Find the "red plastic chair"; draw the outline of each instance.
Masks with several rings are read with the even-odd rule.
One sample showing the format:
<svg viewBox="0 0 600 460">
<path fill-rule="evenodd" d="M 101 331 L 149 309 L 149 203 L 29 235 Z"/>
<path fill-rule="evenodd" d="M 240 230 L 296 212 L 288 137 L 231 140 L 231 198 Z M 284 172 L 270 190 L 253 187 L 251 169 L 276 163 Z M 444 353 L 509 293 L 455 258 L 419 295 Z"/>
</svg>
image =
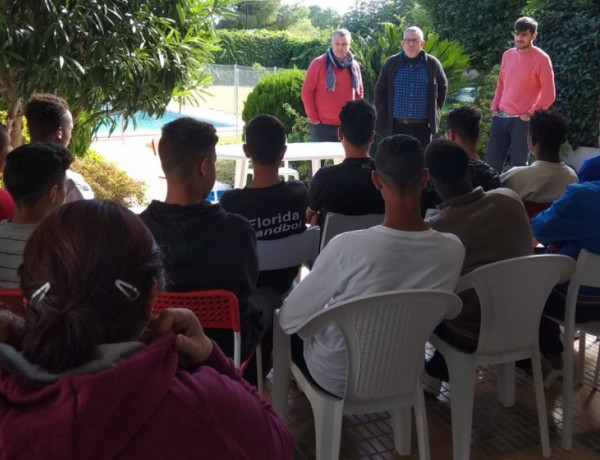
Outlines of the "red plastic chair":
<svg viewBox="0 0 600 460">
<path fill-rule="evenodd" d="M 0 305 L 6 306 L 13 313 L 20 316 L 24 316 L 25 310 L 24 299 L 21 290 L 17 289 L 12 289 L 0 288 Z"/>
<path fill-rule="evenodd" d="M 531 219 L 541 212 L 548 208 L 553 202 L 536 202 L 527 200 L 523 200 L 524 207 L 529 218 Z"/>
<path fill-rule="evenodd" d="M 232 329 L 234 336 L 234 364 L 243 371 L 256 353 L 258 389 L 261 393 L 263 389 L 262 378 L 262 356 L 260 344 L 244 361 L 240 363 L 241 347 L 241 330 L 238 299 L 232 292 L 225 290 L 206 290 L 204 291 L 180 292 L 163 292 L 159 294 L 152 313 L 156 314 L 167 308 L 186 308 L 192 311 L 198 318 L 203 327 L 218 329 Z"/>
</svg>

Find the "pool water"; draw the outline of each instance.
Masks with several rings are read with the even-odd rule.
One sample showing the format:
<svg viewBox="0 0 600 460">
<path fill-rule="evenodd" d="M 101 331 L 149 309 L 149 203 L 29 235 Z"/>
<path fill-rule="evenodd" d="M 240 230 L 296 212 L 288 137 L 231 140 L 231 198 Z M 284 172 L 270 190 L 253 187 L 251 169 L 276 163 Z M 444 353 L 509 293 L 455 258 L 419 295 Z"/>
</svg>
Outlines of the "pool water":
<svg viewBox="0 0 600 460">
<path fill-rule="evenodd" d="M 163 125 L 181 117 L 189 116 L 178 112 L 167 110 L 161 117 L 157 118 L 152 117 L 144 112 L 136 112 L 135 116 L 137 123 L 137 127 L 130 121 L 127 126 L 125 132 L 141 132 L 148 131 L 155 132 L 160 131 Z M 235 125 L 230 123 L 203 118 L 195 116 L 191 116 L 193 118 L 200 121 L 204 121 L 212 124 L 216 127 L 234 127 Z M 108 136 L 110 130 L 110 126 L 101 126 L 97 132 L 97 136 Z M 119 135 L 121 132 L 121 119 L 118 118 L 115 130 L 113 131 L 112 135 Z"/>
</svg>

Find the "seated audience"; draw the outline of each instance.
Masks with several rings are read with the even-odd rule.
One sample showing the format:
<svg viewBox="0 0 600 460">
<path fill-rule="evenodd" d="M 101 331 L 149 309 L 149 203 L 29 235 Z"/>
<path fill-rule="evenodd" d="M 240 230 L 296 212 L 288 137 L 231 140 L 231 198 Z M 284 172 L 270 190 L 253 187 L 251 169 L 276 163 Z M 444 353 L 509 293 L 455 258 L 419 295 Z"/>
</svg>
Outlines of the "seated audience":
<svg viewBox="0 0 600 460">
<path fill-rule="evenodd" d="M 147 229 L 136 215 L 117 204 L 92 200 L 81 200 L 63 206 L 40 224 L 27 243 L 21 268 L 21 286 L 29 307 L 23 324 L 7 323 L 5 312 L 1 332 L 8 342 L 0 344 L 0 410 L 3 428 L 0 434 L 0 444 L 3 458 L 255 458 L 290 459 L 292 451 L 292 437 L 270 407 L 242 377 L 233 364 L 206 335 L 194 314 L 184 309 L 167 310 L 151 320 L 152 305 L 163 283 L 162 257 Z"/>
<path fill-rule="evenodd" d="M 438 207 L 440 211 L 428 222 L 433 230 L 455 234 L 465 246 L 465 256 L 461 275 L 487 264 L 511 258 L 533 254 L 531 229 L 528 218 L 521 200 L 514 191 L 504 188 L 499 188 L 486 192 L 481 187 L 473 188 L 471 180 L 469 155 L 458 145 L 448 140 L 435 140 L 427 148 L 425 154 L 425 163 L 430 175 L 430 183 L 443 201 Z M 436 330 L 437 334 L 455 346 L 470 352 L 475 351 L 478 341 L 481 316 L 479 301 L 474 290 L 462 292 L 463 308 L 459 316 L 450 320 L 444 320 Z M 448 373 L 443 355 L 436 351 L 433 357 L 426 364 L 427 375 L 425 381 L 432 393 L 438 393 L 442 380 L 448 381 Z"/>
<path fill-rule="evenodd" d="M 252 182 L 245 189 L 237 189 L 226 192 L 221 199 L 220 204 L 226 211 L 242 215 L 247 218 L 254 229 L 258 240 L 270 240 L 283 238 L 306 231 L 305 213 L 307 206 L 307 191 L 305 185 L 298 181 L 283 182 L 279 177 L 278 170 L 287 148 L 285 126 L 276 118 L 270 115 L 259 115 L 250 121 L 246 128 L 244 150 L 246 156 L 252 160 L 254 174 Z M 285 269 L 259 272 L 258 286 L 270 287 L 282 294 L 288 290 L 297 274 L 299 267 L 292 267 Z"/>
<path fill-rule="evenodd" d="M 346 102 L 339 114 L 341 125 L 338 131 L 338 136 L 344 149 L 346 158 L 341 164 L 322 168 L 316 173 L 309 186 L 308 197 L 308 207 L 306 211 L 306 219 L 312 225 L 323 224 L 326 212 L 331 212 L 348 215 L 383 214 L 384 210 L 384 204 L 380 193 L 375 188 L 371 179 L 371 172 L 373 161 L 369 156 L 369 149 L 374 140 L 375 110 L 369 102 L 363 99 Z"/>
<path fill-rule="evenodd" d="M 7 155 L 12 151 L 12 148 L 10 135 L 6 127 L 2 124 L 0 124 L 0 172 L 3 172 Z M 14 214 L 14 201 L 8 192 L 4 189 L 0 189 L 0 222 L 6 219 L 11 219 Z"/>
<path fill-rule="evenodd" d="M 547 209 L 533 218 L 531 222 L 534 238 L 548 248 L 548 252 L 553 252 L 577 258 L 581 248 L 600 255 L 600 181 L 589 181 L 568 185 L 566 192 Z M 562 368 L 562 358 L 563 346 L 560 339 L 560 330 L 558 324 L 543 317 L 540 326 L 540 349 L 542 353 L 542 361 L 548 384 L 557 374 Z M 581 289 L 576 308 L 576 322 L 600 321 L 600 289 L 585 287 Z M 562 318 L 564 317 L 565 299 L 569 282 L 555 286 L 546 304 L 545 313 Z"/>
<path fill-rule="evenodd" d="M 25 106 L 24 112 L 30 134 L 31 143 L 44 142 L 50 142 L 58 144 L 66 148 L 69 144 L 73 127 L 73 118 L 67 102 L 62 98 L 52 94 L 34 94 Z M 81 199 L 94 199 L 94 193 L 81 174 L 67 169 L 67 180 L 65 202 L 69 202 Z"/>
<path fill-rule="evenodd" d="M 560 160 L 559 154 L 561 146 L 566 140 L 568 128 L 568 123 L 564 116 L 558 113 L 545 110 L 538 110 L 531 116 L 528 137 L 528 141 L 530 150 L 536 159 L 530 166 L 520 166 L 512 168 L 501 175 L 501 181 L 503 186 L 513 189 L 524 200 L 542 203 L 552 202 L 560 197 L 565 191 L 567 185 L 578 181 L 577 174 Z"/>
<path fill-rule="evenodd" d="M 394 135 L 383 140 L 378 147 L 375 159 L 376 171 L 371 172 L 374 186 L 379 190 L 385 203 L 385 215 L 383 224 L 364 230 L 344 233 L 332 239 L 318 257 L 310 273 L 288 296 L 280 312 L 280 324 L 285 332 L 293 329 L 317 312 L 335 303 L 358 296 L 399 289 L 422 288 L 452 290 L 459 276 L 464 256 L 464 248 L 456 236 L 438 232 L 428 228 L 421 217 L 420 206 L 421 191 L 428 181 L 421 145 L 417 139 L 404 135 Z M 292 336 L 292 357 L 323 389 L 336 396 L 344 395 L 346 374 L 346 348 L 339 329 L 332 326 L 303 341 L 297 336 Z"/>
<path fill-rule="evenodd" d="M 477 144 L 479 140 L 480 123 L 481 115 L 474 107 L 465 106 L 450 111 L 447 115 L 446 122 L 446 139 L 447 139 L 457 144 L 464 149 L 468 156 L 469 175 L 473 188 L 482 187 L 484 191 L 491 190 L 500 187 L 500 179 L 498 173 L 490 166 L 480 159 Z"/>
<path fill-rule="evenodd" d="M 258 274 L 258 264 L 255 233 L 248 220 L 241 216 L 225 212 L 219 204 L 211 204 L 205 200 L 213 187 L 216 175 L 215 166 L 216 159 L 215 146 L 218 140 L 215 129 L 211 124 L 198 121 L 188 117 L 183 117 L 164 125 L 158 147 L 159 155 L 167 183 L 167 195 L 164 202 L 153 200 L 141 216 L 165 254 L 165 263 L 167 275 L 167 291 L 183 292 L 196 290 L 225 289 L 233 292 L 239 299 L 242 342 L 241 347 L 242 360 L 250 354 L 261 340 L 267 363 L 272 344 L 271 340 L 273 312 L 282 302 L 278 293 L 267 288 L 256 289 Z M 218 343 L 228 356 L 233 356 L 233 343 L 231 331 L 225 330 L 209 330 L 207 334 Z M 247 369 L 251 372 L 256 366 L 249 365 Z"/>
<path fill-rule="evenodd" d="M 64 202 L 65 191 L 66 173 L 72 160 L 72 154 L 66 149 L 56 144 L 37 143 L 21 146 L 11 152 L 7 158 L 3 176 L 4 184 L 14 200 L 15 204 L 14 218 L 0 222 L 0 287 L 16 289 L 20 286 L 17 270 L 22 261 L 23 248 L 30 235 L 37 225 Z"/>
</svg>

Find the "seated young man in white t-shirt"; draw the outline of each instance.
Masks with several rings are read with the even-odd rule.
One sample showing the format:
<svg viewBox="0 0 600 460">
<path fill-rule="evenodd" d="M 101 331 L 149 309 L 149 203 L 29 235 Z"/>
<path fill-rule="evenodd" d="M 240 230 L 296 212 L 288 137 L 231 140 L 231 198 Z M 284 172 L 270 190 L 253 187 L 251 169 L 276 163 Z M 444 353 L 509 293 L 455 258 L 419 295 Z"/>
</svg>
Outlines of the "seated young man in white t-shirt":
<svg viewBox="0 0 600 460">
<path fill-rule="evenodd" d="M 428 181 L 428 172 L 424 167 L 424 157 L 419 141 L 407 135 L 394 135 L 383 140 L 378 148 L 375 159 L 376 170 L 372 172 L 373 183 L 380 191 L 385 203 L 385 216 L 383 224 L 368 229 L 341 234 L 333 239 L 318 257 L 310 273 L 286 299 L 280 312 L 280 323 L 284 331 L 291 330 L 315 313 L 335 303 L 358 296 L 399 289 L 425 288 L 453 290 L 460 273 L 464 257 L 464 247 L 456 236 L 429 229 L 421 218 L 420 203 L 421 191 Z M 338 327 L 331 326 L 303 342 L 294 335 L 292 339 L 292 357 L 321 388 L 336 396 L 344 396 L 346 374 L 346 347 Z"/>
<path fill-rule="evenodd" d="M 519 195 L 522 200 L 543 203 L 553 202 L 563 194 L 569 184 L 578 182 L 578 177 L 574 170 L 562 162 L 559 155 L 561 146 L 566 140 L 568 128 L 568 123 L 565 117 L 558 113 L 545 110 L 538 110 L 531 116 L 528 137 L 529 147 L 536 159 L 530 166 L 520 166 L 512 168 L 501 175 L 502 186 L 512 189 Z"/>
</svg>

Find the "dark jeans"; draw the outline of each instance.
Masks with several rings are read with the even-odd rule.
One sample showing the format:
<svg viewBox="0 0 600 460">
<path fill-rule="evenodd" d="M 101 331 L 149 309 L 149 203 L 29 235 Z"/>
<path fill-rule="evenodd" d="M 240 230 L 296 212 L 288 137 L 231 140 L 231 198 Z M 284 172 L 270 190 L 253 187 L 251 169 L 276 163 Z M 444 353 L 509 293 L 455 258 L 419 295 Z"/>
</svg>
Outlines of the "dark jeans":
<svg viewBox="0 0 600 460">
<path fill-rule="evenodd" d="M 297 334 L 292 334 L 290 337 L 290 344 L 291 358 L 294 363 L 300 369 L 304 376 L 312 385 L 317 387 L 322 391 L 328 394 L 337 398 L 339 397 L 330 393 L 326 390 L 321 387 L 314 379 L 310 373 L 303 355 L 303 348 L 304 342 L 302 338 Z"/>
<path fill-rule="evenodd" d="M 317 124 L 310 124 L 311 142 L 338 142 L 338 131 L 339 125 L 331 125 L 319 123 Z"/>
<path fill-rule="evenodd" d="M 419 140 L 424 150 L 431 141 L 432 134 L 428 122 L 420 123 L 407 123 L 409 124 L 401 123 L 399 120 L 395 119 L 393 121 L 393 134 L 402 134 L 409 135 Z"/>
<path fill-rule="evenodd" d="M 477 348 L 478 342 L 455 332 L 454 330 L 445 326 L 443 321 L 434 331 L 436 335 L 452 345 L 468 353 L 473 353 Z M 437 349 L 432 356 L 425 364 L 425 369 L 428 374 L 439 379 L 446 382 L 449 381 L 449 376 L 446 362 L 442 354 Z"/>
<path fill-rule="evenodd" d="M 273 319 L 274 311 L 281 306 L 282 301 L 279 293 L 269 288 L 259 288 L 246 298 L 242 300 L 244 317 L 249 316 L 248 321 L 242 321 L 241 342 L 240 352 L 242 362 L 251 354 L 260 342 L 262 348 L 263 368 L 264 378 L 269 370 L 268 365 L 273 345 Z M 233 359 L 234 353 L 234 344 L 231 330 L 219 329 L 205 329 L 206 334 L 217 343 L 226 355 Z M 256 360 L 254 356 L 244 371 L 244 378 L 253 385 L 257 383 Z"/>
<path fill-rule="evenodd" d="M 540 323 L 539 336 L 540 350 L 542 354 L 559 355 L 564 351 L 564 347 L 560 338 L 560 328 L 557 323 L 543 316 Z M 581 323 L 600 320 L 600 299 L 580 296 L 577 303 L 576 308 L 575 321 Z M 564 319 L 566 294 L 569 282 L 567 282 L 555 287 L 551 293 L 544 308 L 544 313 L 554 317 Z"/>
<path fill-rule="evenodd" d="M 527 164 L 529 153 L 527 142 L 527 136 L 529 127 L 529 123 L 522 120 L 518 117 L 504 117 L 494 116 L 492 120 L 485 161 L 499 173 L 502 173 L 507 156 L 510 148 L 510 166 L 522 166 Z"/>
</svg>

